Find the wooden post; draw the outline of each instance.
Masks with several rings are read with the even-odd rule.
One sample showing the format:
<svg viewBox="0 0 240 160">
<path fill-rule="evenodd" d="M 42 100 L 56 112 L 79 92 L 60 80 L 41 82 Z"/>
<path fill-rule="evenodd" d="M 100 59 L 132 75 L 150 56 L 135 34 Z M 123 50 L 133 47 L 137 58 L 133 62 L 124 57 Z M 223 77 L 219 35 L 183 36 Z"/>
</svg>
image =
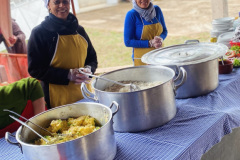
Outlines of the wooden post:
<svg viewBox="0 0 240 160">
<path fill-rule="evenodd" d="M 212 19 L 222 18 L 224 17 L 228 17 L 228 0 L 211 0 L 212 10 Z"/>
<path fill-rule="evenodd" d="M 76 15 L 74 4 L 74 1 L 72 0 L 71 1 L 73 14 L 73 15 L 77 16 Z"/>
<path fill-rule="evenodd" d="M 9 42 L 9 37 L 12 37 L 13 34 L 12 29 L 11 11 L 10 8 L 10 0 L 1 0 L 0 11 L 0 26 L 2 34 L 8 47 L 14 46 Z"/>
</svg>

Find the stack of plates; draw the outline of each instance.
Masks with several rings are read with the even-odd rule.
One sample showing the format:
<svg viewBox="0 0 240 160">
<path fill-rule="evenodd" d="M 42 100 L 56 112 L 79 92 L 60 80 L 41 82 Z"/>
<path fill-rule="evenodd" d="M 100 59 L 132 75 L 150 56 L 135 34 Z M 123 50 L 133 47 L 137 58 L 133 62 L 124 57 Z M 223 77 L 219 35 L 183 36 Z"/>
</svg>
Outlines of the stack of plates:
<svg viewBox="0 0 240 160">
<path fill-rule="evenodd" d="M 225 18 L 214 19 L 212 22 L 212 26 L 211 37 L 217 37 L 222 34 L 228 32 L 232 32 L 234 30 L 233 26 L 234 18 L 232 17 L 223 17 Z"/>
<path fill-rule="evenodd" d="M 229 43 L 234 35 L 234 32 L 226 32 L 224 33 L 223 33 L 218 36 L 217 43 L 221 43 L 225 45 L 229 48 L 231 48 L 231 47 L 230 43 Z"/>
</svg>

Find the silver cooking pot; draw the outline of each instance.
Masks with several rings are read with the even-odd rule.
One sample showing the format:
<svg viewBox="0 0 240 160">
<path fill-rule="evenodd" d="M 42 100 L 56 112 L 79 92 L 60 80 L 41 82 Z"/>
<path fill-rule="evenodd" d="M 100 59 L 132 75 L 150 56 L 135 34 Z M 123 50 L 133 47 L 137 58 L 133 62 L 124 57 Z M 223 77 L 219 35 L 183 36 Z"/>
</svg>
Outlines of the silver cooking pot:
<svg viewBox="0 0 240 160">
<path fill-rule="evenodd" d="M 188 75 L 186 83 L 184 83 L 182 87 L 177 90 L 177 94 L 176 98 L 186 98 L 195 97 L 207 94 L 207 93 L 211 92 L 217 88 L 219 83 L 218 78 L 219 73 L 218 64 L 218 58 L 224 55 L 228 51 L 228 47 L 223 44 L 217 43 L 206 43 L 208 42 L 201 43 L 197 40 L 190 40 L 185 42 L 185 44 L 177 45 L 154 50 L 143 55 L 141 59 L 143 63 L 158 65 L 162 65 L 170 67 L 175 66 L 183 67 L 186 71 Z"/>
<path fill-rule="evenodd" d="M 110 108 L 104 105 L 96 103 L 84 103 L 80 103 L 72 104 L 54 108 L 39 114 L 29 120 L 43 127 L 47 128 L 52 120 L 57 119 L 66 119 L 70 117 L 78 117 L 84 115 L 89 115 L 97 119 L 102 126 L 99 130 L 82 137 L 69 141 L 57 144 L 47 145 L 35 145 L 30 143 L 39 138 L 38 136 L 26 127 L 21 127 L 17 130 L 16 135 L 16 139 L 19 143 L 14 143 L 9 140 L 9 136 L 14 136 L 7 132 L 5 138 L 9 143 L 14 144 L 20 147 L 26 160 L 32 160 L 34 159 L 39 160 L 77 160 L 81 159 L 96 160 L 111 160 L 115 157 L 117 149 L 116 144 L 113 127 L 113 123 L 112 118 L 118 111 L 118 105 L 116 102 L 112 102 Z M 38 132 L 43 134 L 41 130 L 34 125 L 28 123 L 29 127 L 30 126 Z M 114 105 L 117 107 L 113 107 L 116 111 L 112 113 L 111 109 Z"/>
<path fill-rule="evenodd" d="M 113 83 L 99 79 L 95 79 L 92 84 L 96 94 L 94 94 L 88 91 L 84 83 L 80 86 L 84 97 L 103 104 L 108 105 L 114 100 L 114 101 L 118 102 L 121 108 L 118 113 L 114 116 L 113 120 L 114 122 L 113 127 L 115 131 L 124 132 L 137 132 L 146 130 L 154 128 L 162 125 L 166 123 L 172 119 L 176 115 L 175 96 L 175 91 L 185 82 L 186 78 L 186 72 L 182 67 L 180 70 L 182 74 L 178 79 L 181 79 L 181 82 L 176 85 L 175 84 L 176 79 L 174 79 L 175 73 L 171 68 L 160 66 L 149 65 L 145 66 L 131 67 L 117 70 L 101 75 L 101 77 L 111 79 L 117 81 L 145 81 L 149 82 L 160 81 L 163 83 L 161 84 L 147 89 L 131 92 L 119 93 L 121 92 L 110 92 L 104 91 L 106 88 L 113 85 Z"/>
</svg>

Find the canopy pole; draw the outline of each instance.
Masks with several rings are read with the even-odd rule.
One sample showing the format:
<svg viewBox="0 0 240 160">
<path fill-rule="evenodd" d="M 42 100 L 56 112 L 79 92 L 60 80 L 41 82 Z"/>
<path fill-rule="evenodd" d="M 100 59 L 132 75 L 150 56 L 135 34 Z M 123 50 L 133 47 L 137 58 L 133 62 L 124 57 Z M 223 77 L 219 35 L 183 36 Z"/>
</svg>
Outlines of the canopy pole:
<svg viewBox="0 0 240 160">
<path fill-rule="evenodd" d="M 226 17 L 228 17 L 228 0 L 211 0 L 212 10 L 212 19 L 216 19 Z"/>
<path fill-rule="evenodd" d="M 74 4 L 73 0 L 71 0 L 72 8 L 73 13 L 76 17 L 76 14 Z"/>
</svg>

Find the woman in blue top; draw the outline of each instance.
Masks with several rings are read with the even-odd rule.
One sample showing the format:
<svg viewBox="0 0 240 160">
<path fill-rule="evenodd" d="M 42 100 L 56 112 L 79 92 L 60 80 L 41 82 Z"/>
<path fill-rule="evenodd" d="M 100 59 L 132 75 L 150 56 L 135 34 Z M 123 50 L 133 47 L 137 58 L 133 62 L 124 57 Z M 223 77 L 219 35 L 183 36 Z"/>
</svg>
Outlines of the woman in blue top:
<svg viewBox="0 0 240 160">
<path fill-rule="evenodd" d="M 137 66 L 141 65 L 145 65 L 147 64 L 141 62 L 141 57 L 146 53 L 157 48 L 159 48 L 163 46 L 163 41 L 167 36 L 167 30 L 164 19 L 163 14 L 161 10 L 158 6 L 154 5 L 149 1 L 151 0 L 133 0 L 133 9 L 130 10 L 126 15 L 124 27 L 124 42 L 127 47 L 133 47 L 133 53 L 134 65 Z"/>
</svg>

